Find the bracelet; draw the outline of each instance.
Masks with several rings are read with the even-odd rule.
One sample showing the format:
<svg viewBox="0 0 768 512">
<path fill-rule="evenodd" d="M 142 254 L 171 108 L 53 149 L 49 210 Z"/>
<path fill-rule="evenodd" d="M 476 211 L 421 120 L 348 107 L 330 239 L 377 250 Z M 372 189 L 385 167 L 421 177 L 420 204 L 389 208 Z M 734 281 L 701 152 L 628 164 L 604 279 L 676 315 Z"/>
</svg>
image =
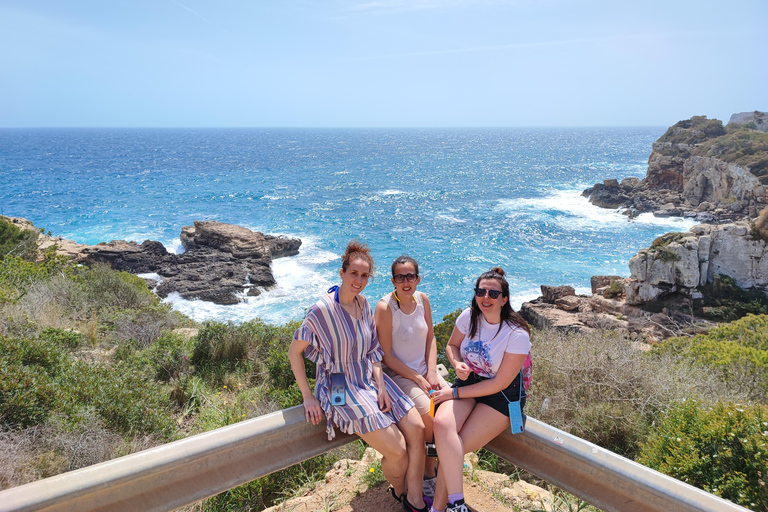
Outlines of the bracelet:
<svg viewBox="0 0 768 512">
<path fill-rule="evenodd" d="M 455 387 L 453 389 L 453 398 L 455 399 L 459 399 L 458 393 L 458 389 L 459 388 Z"/>
</svg>

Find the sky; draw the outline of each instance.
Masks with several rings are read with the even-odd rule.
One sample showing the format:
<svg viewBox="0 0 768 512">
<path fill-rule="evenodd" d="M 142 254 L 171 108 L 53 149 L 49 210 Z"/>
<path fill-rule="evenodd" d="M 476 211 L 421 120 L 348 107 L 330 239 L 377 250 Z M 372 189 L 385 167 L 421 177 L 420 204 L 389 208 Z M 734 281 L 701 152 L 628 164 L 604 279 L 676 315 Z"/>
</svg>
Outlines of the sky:
<svg viewBox="0 0 768 512">
<path fill-rule="evenodd" d="M 726 121 L 732 113 L 768 109 L 768 0 L 239 0 L 0 0 L 0 127 L 478 127 L 667 126 L 697 114 Z"/>
</svg>

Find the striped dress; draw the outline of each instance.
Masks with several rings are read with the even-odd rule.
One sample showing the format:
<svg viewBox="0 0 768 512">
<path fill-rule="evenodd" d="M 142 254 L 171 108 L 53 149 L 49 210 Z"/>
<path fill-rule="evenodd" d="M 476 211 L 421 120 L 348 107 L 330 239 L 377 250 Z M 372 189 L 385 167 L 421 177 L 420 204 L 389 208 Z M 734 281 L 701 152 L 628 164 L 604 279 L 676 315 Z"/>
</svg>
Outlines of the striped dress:
<svg viewBox="0 0 768 512">
<path fill-rule="evenodd" d="M 386 427 L 400 420 L 414 404 L 387 375 L 382 374 L 392 405 L 391 410 L 384 414 L 379 408 L 377 388 L 372 372 L 373 364 L 382 360 L 383 351 L 379 343 L 370 306 L 362 295 L 358 300 L 363 300 L 362 315 L 359 321 L 350 316 L 334 298 L 334 294 L 328 294 L 310 307 L 303 323 L 294 333 L 294 339 L 302 340 L 310 344 L 305 350 L 306 357 L 317 364 L 315 393 L 328 419 L 327 432 L 329 441 L 335 437 L 334 424 L 346 434 L 363 434 Z M 345 375 L 347 389 L 345 406 L 332 406 L 330 400 L 330 374 L 342 371 Z"/>
</svg>

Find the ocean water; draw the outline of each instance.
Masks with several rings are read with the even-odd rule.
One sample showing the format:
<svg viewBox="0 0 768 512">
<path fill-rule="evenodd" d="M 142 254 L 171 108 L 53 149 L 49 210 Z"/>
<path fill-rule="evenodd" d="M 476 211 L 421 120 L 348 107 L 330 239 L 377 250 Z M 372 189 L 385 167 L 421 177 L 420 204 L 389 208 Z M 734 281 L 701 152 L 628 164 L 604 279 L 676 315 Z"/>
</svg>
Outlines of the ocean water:
<svg viewBox="0 0 768 512">
<path fill-rule="evenodd" d="M 693 221 L 657 218 L 647 214 L 631 220 L 619 212 L 591 206 L 581 195 L 582 190 L 606 178 L 645 177 L 651 145 L 666 128 L 637 128 L 461 129 L 0 129 L 0 211 L 5 215 L 24 217 L 56 235 L 89 244 L 117 239 L 161 241 L 170 252 L 181 252 L 180 229 L 196 220 L 215 220 L 242 225 L 254 230 L 302 238 L 300 255 L 273 260 L 277 287 L 230 307 L 169 296 L 172 306 L 197 320 L 245 321 L 257 317 L 274 324 L 302 318 L 305 309 L 338 280 L 339 257 L 349 239 L 357 238 L 370 245 L 378 268 L 364 293 L 372 304 L 391 289 L 389 266 L 394 258 L 406 252 L 419 261 L 422 278 L 420 289 L 430 296 L 435 320 L 469 303 L 475 278 L 496 264 L 507 270 L 513 307 L 540 295 L 540 285 L 572 285 L 581 293 L 588 293 L 592 274 L 629 275 L 628 260 L 664 232 L 688 230 Z"/>
</svg>

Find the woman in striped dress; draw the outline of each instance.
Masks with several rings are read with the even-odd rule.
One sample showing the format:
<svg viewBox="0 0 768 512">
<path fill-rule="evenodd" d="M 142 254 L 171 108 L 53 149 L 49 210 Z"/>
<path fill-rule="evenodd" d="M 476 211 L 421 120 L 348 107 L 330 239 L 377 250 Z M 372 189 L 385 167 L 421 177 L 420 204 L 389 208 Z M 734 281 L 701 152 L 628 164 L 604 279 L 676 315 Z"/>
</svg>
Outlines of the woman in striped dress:
<svg viewBox="0 0 768 512">
<path fill-rule="evenodd" d="M 382 370 L 381 363 L 383 352 L 378 340 L 372 312 L 367 300 L 361 294 L 373 270 L 373 261 L 368 247 L 353 240 L 347 246 L 340 271 L 341 285 L 333 288 L 308 310 L 305 320 L 295 334 L 288 352 L 291 366 L 304 400 L 306 419 L 314 424 L 319 424 L 323 411 L 327 418 L 327 431 L 329 440 L 335 437 L 335 427 L 346 433 L 359 435 L 365 442 L 383 455 L 382 468 L 385 476 L 392 486 L 393 496 L 409 510 L 427 510 L 422 495 L 422 475 L 425 454 L 423 449 L 424 427 L 412 402 Z M 343 405 L 336 404 L 331 392 L 331 374 L 342 373 L 345 386 L 345 401 Z M 314 394 L 307 379 L 303 355 L 317 364 Z"/>
</svg>

